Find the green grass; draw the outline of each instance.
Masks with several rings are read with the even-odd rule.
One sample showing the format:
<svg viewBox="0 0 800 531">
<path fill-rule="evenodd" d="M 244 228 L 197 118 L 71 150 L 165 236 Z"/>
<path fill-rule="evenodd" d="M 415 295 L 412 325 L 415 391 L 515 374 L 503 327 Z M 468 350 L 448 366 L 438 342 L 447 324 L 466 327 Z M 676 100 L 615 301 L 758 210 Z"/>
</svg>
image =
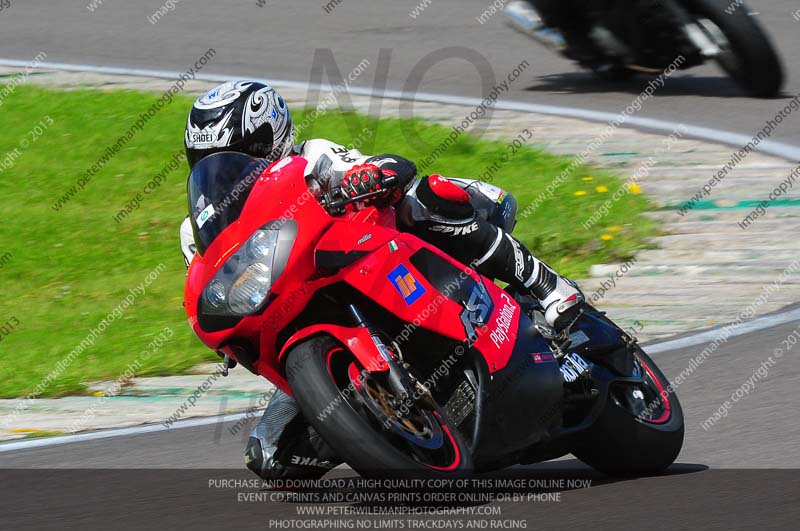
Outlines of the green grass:
<svg viewBox="0 0 800 531">
<path fill-rule="evenodd" d="M 27 439 L 31 439 L 51 437 L 55 437 L 65 435 L 65 432 L 58 430 L 44 430 L 38 431 L 26 433 L 23 438 Z"/>
<path fill-rule="evenodd" d="M 166 183 L 145 198 L 141 207 L 118 224 L 112 218 L 182 147 L 183 126 L 192 99 L 182 96 L 166 107 L 59 212 L 50 208 L 102 154 L 108 144 L 122 135 L 158 97 L 154 94 L 125 91 L 59 91 L 20 86 L 0 107 L 3 129 L 0 138 L 0 161 L 29 136 L 29 131 L 48 115 L 53 124 L 17 158 L 13 167 L 0 173 L 0 257 L 12 256 L 1 268 L 0 326 L 13 317 L 21 323 L 0 344 L 0 397 L 22 396 L 30 392 L 146 275 L 161 263 L 167 267 L 146 292 L 44 390 L 43 397 L 84 392 L 86 381 L 117 378 L 148 343 L 168 325 L 175 335 L 137 371 L 137 376 L 181 373 L 201 361 L 217 359 L 191 333 L 181 306 L 185 271 L 179 248 L 177 229 L 185 214 L 185 166 L 167 175 Z M 516 230 L 516 234 L 538 255 L 566 274 L 581 277 L 591 264 L 630 257 L 655 230 L 655 226 L 640 215 L 649 207 L 643 196 L 625 195 L 591 233 L 580 225 L 622 182 L 606 172 L 583 167 Z M 392 152 L 417 160 L 423 157 L 450 132 L 446 128 L 399 120 L 377 120 L 331 111 L 303 131 L 302 138 L 322 137 L 347 144 L 366 127 L 374 132 L 360 148 L 367 153 Z M 492 182 L 516 194 L 522 210 L 570 161 L 526 148 L 512 158 Z M 506 151 L 506 143 L 482 141 L 466 136 L 448 149 L 429 170 L 452 176 L 474 177 Z M 598 238 L 610 226 L 621 227 L 608 242 Z M 303 121 L 303 111 L 294 112 L 295 123 Z M 608 186 L 609 193 L 594 192 L 598 185 Z M 588 195 L 573 195 L 583 189 Z"/>
</svg>

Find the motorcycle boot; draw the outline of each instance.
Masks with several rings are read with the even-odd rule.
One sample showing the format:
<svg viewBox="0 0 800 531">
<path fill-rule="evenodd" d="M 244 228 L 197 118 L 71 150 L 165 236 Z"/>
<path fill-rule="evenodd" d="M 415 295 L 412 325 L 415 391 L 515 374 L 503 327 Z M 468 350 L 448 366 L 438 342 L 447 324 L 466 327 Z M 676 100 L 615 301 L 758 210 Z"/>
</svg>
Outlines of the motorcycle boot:
<svg viewBox="0 0 800 531">
<path fill-rule="evenodd" d="M 313 428 L 304 420 L 294 399 L 277 389 L 256 427 L 251 434 L 244 453 L 246 466 L 264 480 L 285 479 L 318 479 L 341 462 Z"/>
</svg>

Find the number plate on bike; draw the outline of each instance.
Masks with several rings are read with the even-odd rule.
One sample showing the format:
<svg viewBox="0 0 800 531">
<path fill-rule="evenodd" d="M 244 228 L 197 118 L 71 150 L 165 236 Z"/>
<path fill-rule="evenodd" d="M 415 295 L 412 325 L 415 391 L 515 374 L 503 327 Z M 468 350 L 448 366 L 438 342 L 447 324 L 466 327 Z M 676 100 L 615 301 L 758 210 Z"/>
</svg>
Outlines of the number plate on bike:
<svg viewBox="0 0 800 531">
<path fill-rule="evenodd" d="M 586 333 L 581 330 L 579 330 L 570 334 L 570 348 L 574 348 L 588 342 L 589 338 Z"/>
</svg>

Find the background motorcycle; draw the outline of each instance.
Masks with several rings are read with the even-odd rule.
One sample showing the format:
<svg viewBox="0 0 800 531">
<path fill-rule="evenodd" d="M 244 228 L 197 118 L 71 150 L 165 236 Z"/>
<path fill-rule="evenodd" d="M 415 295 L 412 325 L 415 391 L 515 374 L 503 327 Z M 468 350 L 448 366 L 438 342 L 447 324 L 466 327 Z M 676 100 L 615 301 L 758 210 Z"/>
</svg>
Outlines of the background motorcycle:
<svg viewBox="0 0 800 531">
<path fill-rule="evenodd" d="M 575 321 L 568 333 L 557 335 L 548 327 L 534 301 L 504 289 L 415 236 L 397 231 L 392 208 L 346 212 L 344 204 L 365 198 L 340 199 L 321 193 L 314 179 L 305 180 L 306 160 L 292 156 L 265 169 L 265 163 L 238 153 L 218 153 L 198 163 L 189 177 L 189 196 L 198 252 L 188 271 L 184 305 L 195 334 L 229 363 L 233 360 L 294 396 L 308 421 L 348 464 L 361 474 L 376 476 L 415 474 L 455 475 L 550 459 L 571 452 L 591 466 L 610 473 L 649 473 L 661 471 L 676 459 L 683 441 L 683 416 L 678 400 L 662 373 L 631 337 L 592 307 Z"/>
<path fill-rule="evenodd" d="M 681 55 L 685 57 L 678 67 L 684 70 L 711 60 L 717 63 L 753 97 L 771 97 L 777 94 L 783 82 L 783 71 L 777 52 L 751 10 L 739 0 L 650 0 L 633 2 L 620 0 L 602 0 L 597 2 L 586 2 L 581 10 L 591 26 L 589 38 L 596 46 L 591 49 L 595 56 L 579 58 L 578 63 L 606 78 L 622 79 L 639 72 L 660 73 Z M 511 26 L 561 54 L 567 56 L 563 36 L 556 30 L 546 27 L 535 12 L 520 4 L 520 9 L 507 9 L 505 13 Z"/>
</svg>

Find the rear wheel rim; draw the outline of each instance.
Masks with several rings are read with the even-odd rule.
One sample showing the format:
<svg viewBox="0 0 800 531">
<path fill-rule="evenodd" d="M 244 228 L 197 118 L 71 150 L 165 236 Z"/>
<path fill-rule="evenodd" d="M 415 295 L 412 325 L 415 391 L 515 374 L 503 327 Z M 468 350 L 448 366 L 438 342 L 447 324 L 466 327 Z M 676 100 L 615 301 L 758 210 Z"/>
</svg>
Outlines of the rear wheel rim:
<svg viewBox="0 0 800 531">
<path fill-rule="evenodd" d="M 671 407 L 669 396 L 659 378 L 646 362 L 639 357 L 636 362 L 643 368 L 640 372 L 643 377 L 643 383 L 632 383 L 624 382 L 612 389 L 611 396 L 617 405 L 627 411 L 641 421 L 648 424 L 665 424 L 671 417 Z"/>
</svg>

